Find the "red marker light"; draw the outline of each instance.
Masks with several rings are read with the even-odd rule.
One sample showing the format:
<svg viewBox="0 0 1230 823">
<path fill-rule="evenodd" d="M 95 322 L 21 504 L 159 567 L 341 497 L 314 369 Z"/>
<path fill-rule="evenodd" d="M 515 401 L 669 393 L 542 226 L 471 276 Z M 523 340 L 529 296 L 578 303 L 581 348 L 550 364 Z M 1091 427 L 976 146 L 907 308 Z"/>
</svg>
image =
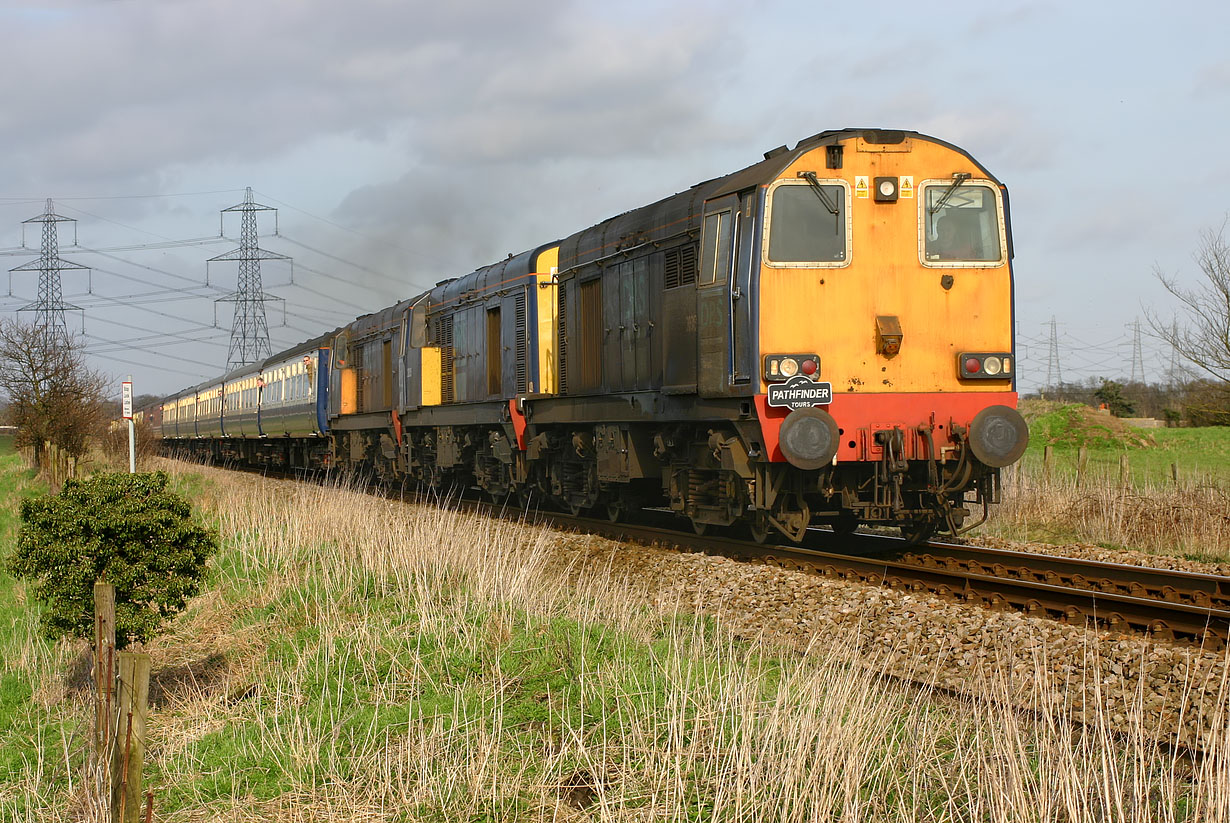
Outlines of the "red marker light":
<svg viewBox="0 0 1230 823">
<path fill-rule="evenodd" d="M 981 363 L 977 358 L 971 357 L 965 361 L 965 369 L 967 373 L 978 373 L 981 368 Z"/>
<path fill-rule="evenodd" d="M 807 359 L 801 362 L 801 370 L 804 374 L 809 376 L 814 374 L 817 370 L 818 365 L 815 360 Z"/>
</svg>

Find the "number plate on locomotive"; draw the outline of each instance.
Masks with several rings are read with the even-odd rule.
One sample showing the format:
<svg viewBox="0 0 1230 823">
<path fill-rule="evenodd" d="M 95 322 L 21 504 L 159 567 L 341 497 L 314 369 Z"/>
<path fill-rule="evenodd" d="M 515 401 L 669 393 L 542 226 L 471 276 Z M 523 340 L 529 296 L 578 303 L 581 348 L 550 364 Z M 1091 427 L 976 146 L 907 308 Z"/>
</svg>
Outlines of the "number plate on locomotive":
<svg viewBox="0 0 1230 823">
<path fill-rule="evenodd" d="M 829 382 L 815 382 L 803 375 L 796 375 L 785 382 L 768 384 L 767 401 L 769 406 L 796 409 L 832 403 L 832 388 Z"/>
</svg>

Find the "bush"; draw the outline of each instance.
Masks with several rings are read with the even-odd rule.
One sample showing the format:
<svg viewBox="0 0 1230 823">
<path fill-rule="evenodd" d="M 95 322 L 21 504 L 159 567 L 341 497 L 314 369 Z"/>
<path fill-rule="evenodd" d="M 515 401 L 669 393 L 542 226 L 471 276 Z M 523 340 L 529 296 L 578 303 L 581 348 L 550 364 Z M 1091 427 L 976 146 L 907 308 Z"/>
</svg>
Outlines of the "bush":
<svg viewBox="0 0 1230 823">
<path fill-rule="evenodd" d="M 23 500 L 21 507 L 22 524 L 17 550 L 7 565 L 15 575 L 35 581 L 34 595 L 46 605 L 40 622 L 48 637 L 73 636 L 92 639 L 94 619 L 93 586 L 99 580 L 115 586 L 116 606 L 116 646 L 121 649 L 133 642 L 146 642 L 160 631 L 164 621 L 183 609 L 188 599 L 199 593 L 207 559 L 218 548 L 215 534 L 192 521 L 190 504 L 167 488 L 168 478 L 164 471 L 150 474 L 101 474 L 85 480 L 68 480 L 57 496 Z"/>
<path fill-rule="evenodd" d="M 101 450 L 107 458 L 117 465 L 127 466 L 129 455 L 129 439 L 127 421 L 121 420 L 112 423 L 104 432 L 100 439 Z M 158 454 L 160 443 L 154 435 L 152 426 L 147 420 L 134 421 L 135 449 L 136 462 L 139 467 Z"/>
<path fill-rule="evenodd" d="M 1135 413 L 1135 406 L 1124 395 L 1124 387 L 1117 382 L 1103 379 L 1100 387 L 1094 393 L 1094 397 L 1108 408 L 1111 414 L 1116 417 L 1127 417 Z"/>
</svg>

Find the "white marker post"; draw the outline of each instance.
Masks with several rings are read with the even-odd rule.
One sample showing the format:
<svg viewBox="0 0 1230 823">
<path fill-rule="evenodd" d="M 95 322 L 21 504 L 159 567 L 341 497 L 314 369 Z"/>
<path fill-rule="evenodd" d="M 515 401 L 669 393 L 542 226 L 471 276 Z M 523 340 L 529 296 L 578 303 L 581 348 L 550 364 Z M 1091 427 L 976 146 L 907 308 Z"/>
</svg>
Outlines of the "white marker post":
<svg viewBox="0 0 1230 823">
<path fill-rule="evenodd" d="M 135 433 L 132 404 L 133 398 L 131 375 L 126 382 L 122 382 L 122 402 L 123 406 L 122 417 L 128 421 L 129 441 L 129 453 L 130 473 L 135 473 Z"/>
</svg>

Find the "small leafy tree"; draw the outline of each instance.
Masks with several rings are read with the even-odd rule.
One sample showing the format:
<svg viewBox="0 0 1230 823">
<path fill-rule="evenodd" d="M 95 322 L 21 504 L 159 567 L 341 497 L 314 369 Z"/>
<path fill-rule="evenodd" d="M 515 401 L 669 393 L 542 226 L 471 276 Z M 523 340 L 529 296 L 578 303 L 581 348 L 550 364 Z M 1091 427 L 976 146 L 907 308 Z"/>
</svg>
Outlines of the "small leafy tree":
<svg viewBox="0 0 1230 823">
<path fill-rule="evenodd" d="M 42 450 L 45 443 L 53 444 L 78 458 L 86 453 L 88 439 L 100 431 L 106 418 L 104 411 L 106 379 L 86 367 L 81 339 L 69 338 L 43 327 L 20 323 L 15 320 L 0 320 L 0 391 L 7 399 L 7 422 L 18 427 L 15 446 L 33 448 L 35 465 L 42 466 Z"/>
<path fill-rule="evenodd" d="M 1101 386 L 1094 393 L 1094 397 L 1108 408 L 1111 414 L 1116 417 L 1130 416 L 1135 410 L 1134 406 L 1124 395 L 1123 386 L 1117 382 L 1103 379 Z"/>
<path fill-rule="evenodd" d="M 132 642 L 146 642 L 160 631 L 164 621 L 184 608 L 188 599 L 199 593 L 208 557 L 218 548 L 215 534 L 192 521 L 190 503 L 167 489 L 168 478 L 164 471 L 150 474 L 102 474 L 83 480 L 67 480 L 59 495 L 24 500 L 21 505 L 22 526 L 16 551 L 6 565 L 16 576 L 35 581 L 34 594 L 46 607 L 41 619 L 46 635 L 92 638 L 94 617 L 93 588 L 96 581 L 108 582 L 116 588 L 116 644 L 120 649 Z"/>
</svg>

